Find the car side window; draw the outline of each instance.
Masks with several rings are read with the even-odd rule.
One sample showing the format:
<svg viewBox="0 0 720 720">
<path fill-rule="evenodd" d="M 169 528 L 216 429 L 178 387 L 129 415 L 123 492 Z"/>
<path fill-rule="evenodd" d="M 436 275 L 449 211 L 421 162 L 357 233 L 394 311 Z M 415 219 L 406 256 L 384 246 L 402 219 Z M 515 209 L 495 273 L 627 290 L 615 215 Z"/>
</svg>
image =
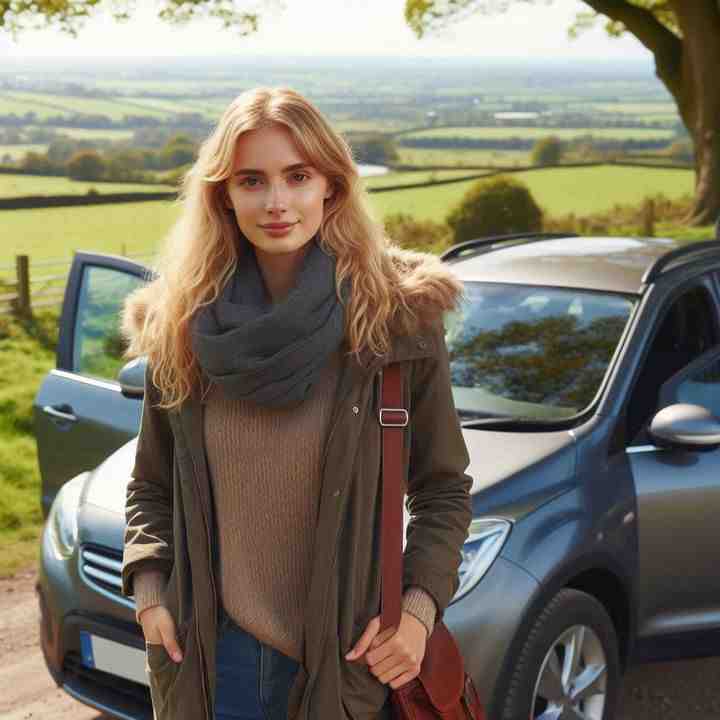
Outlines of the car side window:
<svg viewBox="0 0 720 720">
<path fill-rule="evenodd" d="M 720 418 L 720 357 L 716 357 L 712 362 L 692 373 L 677 384 L 672 394 L 674 403 L 688 403 L 703 406 L 713 414 L 716 418 Z"/>
<path fill-rule="evenodd" d="M 126 296 L 144 282 L 141 278 L 119 270 L 89 265 L 84 269 L 79 296 L 73 338 L 73 371 L 80 374 L 114 381 L 118 371 L 128 361 L 121 356 L 125 348 L 119 328 L 120 313 Z"/>
<path fill-rule="evenodd" d="M 660 321 L 630 396 L 626 412 L 626 444 L 642 444 L 648 441 L 646 429 L 659 407 L 659 392 L 662 385 L 672 376 L 718 342 L 718 331 L 714 316 L 714 305 L 705 287 L 697 286 L 684 293 L 673 302 Z"/>
</svg>

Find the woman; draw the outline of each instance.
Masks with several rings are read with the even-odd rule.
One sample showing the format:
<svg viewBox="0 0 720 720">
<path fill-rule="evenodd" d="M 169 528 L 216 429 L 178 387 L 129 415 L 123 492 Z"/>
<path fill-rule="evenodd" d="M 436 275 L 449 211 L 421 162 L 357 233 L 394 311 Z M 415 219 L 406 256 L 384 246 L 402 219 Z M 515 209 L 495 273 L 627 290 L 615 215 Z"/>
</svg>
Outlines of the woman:
<svg viewBox="0 0 720 720">
<path fill-rule="evenodd" d="M 467 454 L 452 400 L 441 314 L 455 306 L 461 287 L 436 257 L 393 248 L 367 211 L 362 186 L 348 146 L 310 102 L 291 90 L 261 88 L 243 93 L 230 104 L 184 180 L 181 216 L 167 239 L 157 278 L 128 298 L 122 323 L 129 341 L 128 356 L 147 355 L 146 392 L 134 470 L 127 488 L 125 545 L 122 569 L 123 594 L 133 595 L 146 642 L 148 674 L 156 719 L 389 718 L 389 692 L 417 676 L 428 635 L 456 591 L 460 551 L 471 518 Z M 379 499 L 380 479 L 379 370 L 388 362 L 403 362 L 405 399 L 411 415 L 405 446 L 409 523 L 403 575 L 403 609 L 400 624 L 380 634 Z"/>
</svg>

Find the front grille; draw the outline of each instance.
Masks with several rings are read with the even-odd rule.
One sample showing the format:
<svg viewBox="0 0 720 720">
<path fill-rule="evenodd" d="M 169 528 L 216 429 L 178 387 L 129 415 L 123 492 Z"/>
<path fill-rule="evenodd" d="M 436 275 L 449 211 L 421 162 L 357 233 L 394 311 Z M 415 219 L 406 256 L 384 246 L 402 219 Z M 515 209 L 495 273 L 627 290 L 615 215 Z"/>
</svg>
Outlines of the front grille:
<svg viewBox="0 0 720 720">
<path fill-rule="evenodd" d="M 122 553 L 111 548 L 87 545 L 80 548 L 80 575 L 86 583 L 95 589 L 109 593 L 117 598 L 124 599 L 121 593 L 122 584 L 121 579 Z"/>
</svg>

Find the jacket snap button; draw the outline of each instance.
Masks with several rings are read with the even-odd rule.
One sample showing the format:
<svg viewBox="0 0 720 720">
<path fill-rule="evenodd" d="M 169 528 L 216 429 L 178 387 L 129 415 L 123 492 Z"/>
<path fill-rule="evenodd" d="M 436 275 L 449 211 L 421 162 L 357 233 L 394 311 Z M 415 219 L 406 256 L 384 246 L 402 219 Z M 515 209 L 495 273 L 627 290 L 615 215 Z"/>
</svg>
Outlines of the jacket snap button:
<svg viewBox="0 0 720 720">
<path fill-rule="evenodd" d="M 420 340 L 418 343 L 418 347 L 421 349 L 426 349 L 427 345 L 427 342 L 424 340 Z"/>
<path fill-rule="evenodd" d="M 333 497 L 338 497 L 340 494 L 340 490 L 338 489 L 333 492 Z"/>
<path fill-rule="evenodd" d="M 359 408 L 356 404 L 355 406 L 353 406 L 352 410 L 354 414 L 358 414 L 359 412 Z"/>
</svg>

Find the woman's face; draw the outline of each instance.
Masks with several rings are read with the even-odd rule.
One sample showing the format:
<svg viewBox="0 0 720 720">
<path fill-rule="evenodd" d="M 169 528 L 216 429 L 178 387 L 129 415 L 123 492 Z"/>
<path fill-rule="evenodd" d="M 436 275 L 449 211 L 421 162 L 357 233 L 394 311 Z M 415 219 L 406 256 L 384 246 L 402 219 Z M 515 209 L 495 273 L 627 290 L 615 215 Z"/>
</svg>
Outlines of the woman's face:
<svg viewBox="0 0 720 720">
<path fill-rule="evenodd" d="M 306 162 L 297 150 L 289 130 L 283 125 L 275 124 L 244 133 L 237 142 L 232 175 L 226 182 L 228 199 L 227 206 L 233 210 L 240 230 L 257 251 L 273 254 L 295 253 L 303 248 L 319 229 L 324 214 L 324 202 L 332 193 L 327 177 Z"/>
</svg>

